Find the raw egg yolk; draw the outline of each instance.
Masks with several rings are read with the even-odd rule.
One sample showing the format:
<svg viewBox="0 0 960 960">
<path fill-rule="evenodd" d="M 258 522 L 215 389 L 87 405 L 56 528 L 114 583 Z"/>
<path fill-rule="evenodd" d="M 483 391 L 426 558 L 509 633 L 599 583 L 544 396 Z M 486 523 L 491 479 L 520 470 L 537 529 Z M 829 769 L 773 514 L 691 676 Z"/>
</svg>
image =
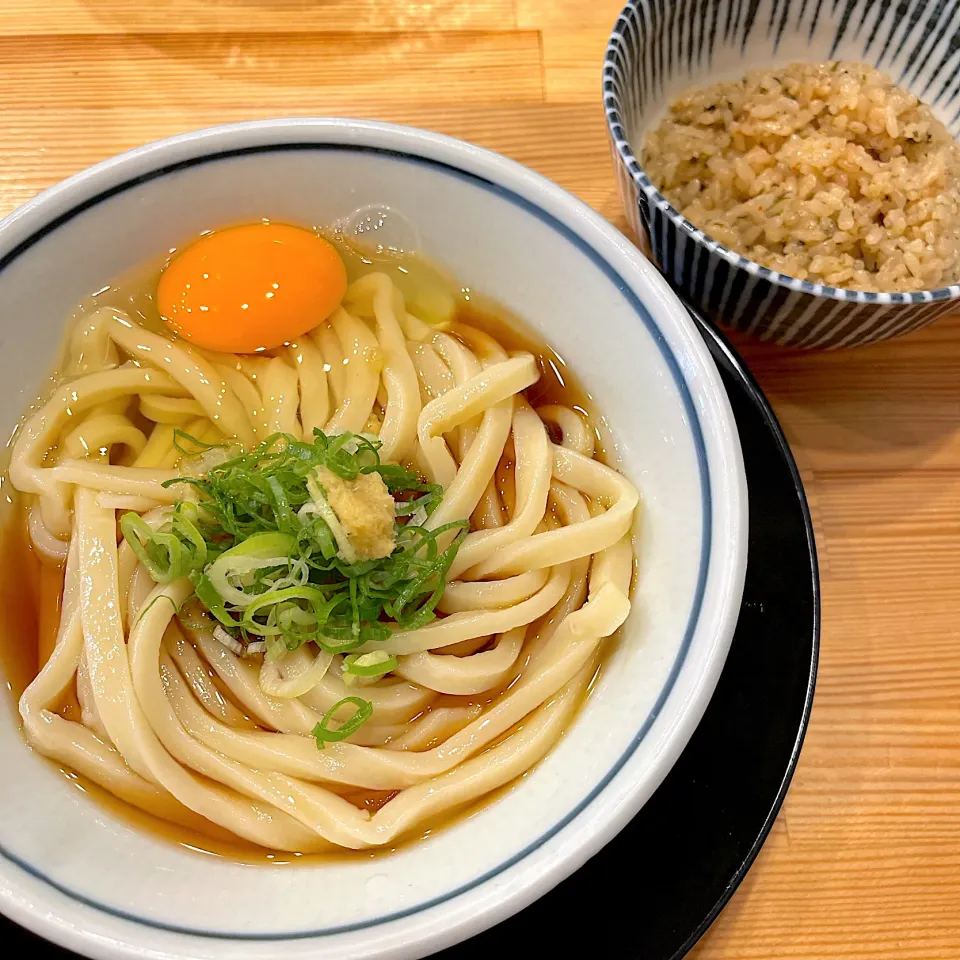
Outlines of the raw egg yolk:
<svg viewBox="0 0 960 960">
<path fill-rule="evenodd" d="M 332 244 L 308 230 L 281 224 L 257 223 L 220 230 L 201 237 L 172 259 L 160 277 L 157 299 L 160 315 L 178 334 L 199 347 L 222 352 L 249 353 L 272 349 L 295 339 L 325 320 L 341 302 L 347 287 L 346 267 Z"/>
</svg>

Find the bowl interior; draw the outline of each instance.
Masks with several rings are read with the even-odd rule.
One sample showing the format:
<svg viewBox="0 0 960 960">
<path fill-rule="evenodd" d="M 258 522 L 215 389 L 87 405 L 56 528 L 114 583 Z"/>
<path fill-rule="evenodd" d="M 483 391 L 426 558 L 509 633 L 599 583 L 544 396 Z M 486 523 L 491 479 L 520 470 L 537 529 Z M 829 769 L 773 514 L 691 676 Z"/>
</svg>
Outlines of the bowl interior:
<svg viewBox="0 0 960 960">
<path fill-rule="evenodd" d="M 308 136 L 301 129 L 294 142 L 279 146 L 273 133 L 233 150 L 238 137 L 192 143 L 177 155 L 150 152 L 99 171 L 36 202 L 0 228 L 0 337 L 0 419 L 8 432 L 36 394 L 53 362 L 67 317 L 80 298 L 206 228 L 262 217 L 303 224 L 335 224 L 371 203 L 396 209 L 416 227 L 422 250 L 465 284 L 498 300 L 532 326 L 567 360 L 609 424 L 621 467 L 642 489 L 642 510 L 637 535 L 639 570 L 634 609 L 583 712 L 552 752 L 519 785 L 437 835 L 388 855 L 347 857 L 327 863 L 251 866 L 190 852 L 119 820 L 69 784 L 56 769 L 23 746 L 13 702 L 3 702 L 0 726 L 0 901 L 16 918 L 96 955 L 118 955 L 130 944 L 186 933 L 230 939 L 238 952 L 216 955 L 256 955 L 258 939 L 325 936 L 311 947 L 311 956 L 345 956 L 337 936 L 354 936 L 358 957 L 380 952 L 402 919 L 447 910 L 439 927 L 455 927 L 454 899 L 474 890 L 500 902 L 523 889 L 530 900 L 549 871 L 542 867 L 507 889 L 519 870 L 549 852 L 575 867 L 576 829 L 602 835 L 619 816 L 621 823 L 656 787 L 699 717 L 723 659 L 738 604 L 743 560 L 738 448 L 729 413 L 699 342 L 676 319 L 678 308 L 657 276 L 623 245 L 622 266 L 634 265 L 627 280 L 570 225 L 587 216 L 548 191 L 542 205 L 481 175 L 426 157 L 357 143 L 355 135 Z M 621 785 L 616 810 L 597 801 L 612 783 Z M 214 940 L 192 940 L 191 956 L 208 956 Z M 476 902 L 463 922 L 476 924 L 483 911 Z M 520 188 L 524 174 L 501 160 Z"/>
</svg>

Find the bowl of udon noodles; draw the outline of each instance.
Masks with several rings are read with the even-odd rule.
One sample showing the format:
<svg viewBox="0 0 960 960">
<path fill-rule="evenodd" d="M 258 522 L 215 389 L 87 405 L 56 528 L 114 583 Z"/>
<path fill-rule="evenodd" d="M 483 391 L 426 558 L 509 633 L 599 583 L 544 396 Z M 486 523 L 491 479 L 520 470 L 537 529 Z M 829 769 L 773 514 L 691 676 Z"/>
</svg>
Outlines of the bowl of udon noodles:
<svg viewBox="0 0 960 960">
<path fill-rule="evenodd" d="M 213 128 L 149 145 L 100 164 L 43 193 L 0 224 L 0 412 L 12 436 L 3 466 L 0 664 L 6 689 L 0 726 L 0 910 L 41 935 L 92 958 L 423 957 L 515 913 L 572 872 L 624 826 L 660 784 L 699 721 L 722 667 L 738 614 L 746 556 L 746 493 L 736 427 L 716 370 L 683 308 L 653 268 L 603 219 L 552 183 L 501 156 L 435 134 L 363 120 L 287 119 Z"/>
</svg>

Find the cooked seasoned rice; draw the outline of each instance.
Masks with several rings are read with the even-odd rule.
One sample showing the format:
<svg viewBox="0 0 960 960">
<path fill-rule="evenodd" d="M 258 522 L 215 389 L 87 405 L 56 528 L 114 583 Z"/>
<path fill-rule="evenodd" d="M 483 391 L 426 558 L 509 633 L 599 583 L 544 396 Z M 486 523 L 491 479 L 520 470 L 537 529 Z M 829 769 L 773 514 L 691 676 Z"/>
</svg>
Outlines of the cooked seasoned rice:
<svg viewBox="0 0 960 960">
<path fill-rule="evenodd" d="M 840 287 L 879 291 L 931 290 L 960 280 L 960 146 L 924 104 L 869 65 L 849 62 L 827 62 L 753 71 L 742 80 L 689 91 L 672 104 L 668 115 L 644 143 L 643 164 L 651 180 L 683 215 L 715 240 L 755 261 L 790 276 Z"/>
</svg>

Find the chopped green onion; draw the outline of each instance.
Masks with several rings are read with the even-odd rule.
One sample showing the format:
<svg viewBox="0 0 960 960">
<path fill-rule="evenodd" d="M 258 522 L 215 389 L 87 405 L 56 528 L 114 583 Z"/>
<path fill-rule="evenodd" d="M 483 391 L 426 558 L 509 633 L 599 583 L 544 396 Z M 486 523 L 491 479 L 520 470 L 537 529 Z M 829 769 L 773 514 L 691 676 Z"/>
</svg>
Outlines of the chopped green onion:
<svg viewBox="0 0 960 960">
<path fill-rule="evenodd" d="M 259 569 L 289 569 L 289 561 L 296 548 L 297 541 L 291 534 L 277 532 L 254 534 L 220 555 L 217 560 L 206 569 L 206 575 L 223 600 L 239 607 L 247 606 L 261 590 L 251 593 L 246 592 L 235 580 L 248 580 Z"/>
<path fill-rule="evenodd" d="M 268 591 L 247 606 L 243 615 L 242 625 L 245 630 L 263 636 L 285 632 L 277 625 L 262 624 L 256 621 L 256 616 L 268 608 L 272 608 L 272 612 L 278 615 L 281 611 L 276 608 L 288 602 L 302 602 L 313 615 L 313 624 L 317 629 L 323 626 L 332 611 L 341 601 L 339 597 L 328 598 L 321 590 L 313 586 L 301 586 Z M 317 631 L 311 631 L 311 637 Z"/>
<path fill-rule="evenodd" d="M 203 567 L 206 562 L 208 553 L 206 541 L 195 523 L 198 511 L 195 505 L 187 503 L 178 503 L 170 519 L 154 531 L 137 513 L 126 513 L 121 517 L 120 528 L 124 538 L 155 581 L 159 583 L 168 583 L 179 579 Z"/>
<path fill-rule="evenodd" d="M 161 593 L 155 597 L 147 606 L 138 613 L 137 622 L 139 622 L 154 605 L 158 600 L 168 600 L 173 606 L 175 614 L 179 612 L 176 602 L 168 594 Z"/>
<path fill-rule="evenodd" d="M 224 448 L 226 444 L 212 444 L 204 442 L 181 429 L 175 428 L 173 435 L 173 445 L 176 450 L 183 455 L 188 456 L 196 455 L 199 451 Z M 184 440 L 196 448 L 192 450 L 185 449 L 179 441 Z"/>
<path fill-rule="evenodd" d="M 432 620 L 454 558 L 469 526 L 465 520 L 426 530 L 426 520 L 443 498 L 443 490 L 402 465 L 380 463 L 380 440 L 351 432 L 330 437 L 317 430 L 309 441 L 278 433 L 265 439 L 255 449 L 209 464 L 203 474 L 182 476 L 164 485 L 187 484 L 195 499 L 178 503 L 170 523 L 154 533 L 136 514 L 129 514 L 123 533 L 159 583 L 189 574 L 198 600 L 231 636 L 265 645 L 270 662 L 310 641 L 331 654 L 347 653 L 368 642 L 385 640 L 396 630 L 412 630 Z M 361 560 L 351 546 L 349 533 L 318 480 L 322 467 L 348 482 L 376 472 L 395 501 L 394 552 L 379 559 Z M 457 535 L 442 551 L 438 539 L 452 532 Z"/>
<path fill-rule="evenodd" d="M 364 678 L 376 678 L 396 670 L 398 666 L 397 658 L 383 651 L 377 651 L 365 654 L 352 654 L 345 657 L 343 663 L 343 673 Z"/>
<path fill-rule="evenodd" d="M 220 559 L 240 556 L 247 557 L 264 558 L 289 555 L 295 545 L 295 539 L 291 534 L 276 532 L 265 532 L 250 536 L 222 554 Z"/>
<path fill-rule="evenodd" d="M 319 723 L 314 728 L 312 732 L 317 742 L 318 748 L 324 749 L 326 743 L 342 741 L 354 733 L 369 719 L 373 712 L 373 707 L 372 703 L 355 696 L 350 696 L 339 701 L 330 708 Z M 329 725 L 335 713 L 346 704 L 352 704 L 357 708 L 351 717 L 334 730 L 330 729 Z"/>
<path fill-rule="evenodd" d="M 190 576 L 197 598 L 218 621 L 226 627 L 235 629 L 239 628 L 239 623 L 227 610 L 223 600 L 207 576 L 201 572 L 196 572 Z"/>
</svg>

